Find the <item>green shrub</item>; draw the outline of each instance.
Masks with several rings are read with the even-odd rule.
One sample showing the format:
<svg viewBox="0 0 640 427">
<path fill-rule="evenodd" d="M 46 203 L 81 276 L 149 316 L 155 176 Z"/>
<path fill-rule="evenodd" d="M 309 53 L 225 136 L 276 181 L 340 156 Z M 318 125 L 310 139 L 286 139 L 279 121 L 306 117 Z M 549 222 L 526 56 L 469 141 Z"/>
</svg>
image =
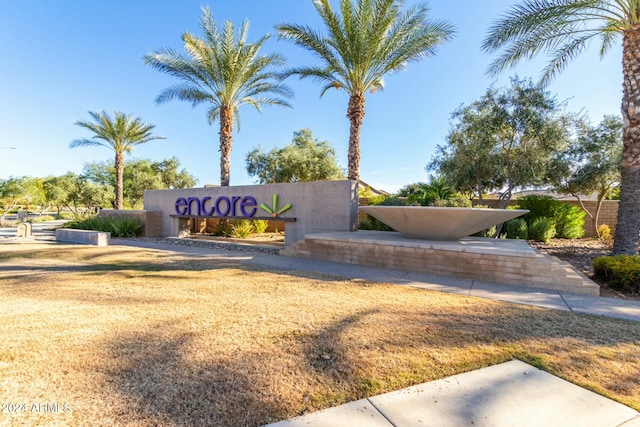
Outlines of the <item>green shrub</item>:
<svg viewBox="0 0 640 427">
<path fill-rule="evenodd" d="M 504 223 L 503 229 L 508 239 L 515 239 L 528 240 L 528 228 L 527 224 L 525 220 L 521 218 L 514 218 Z"/>
<path fill-rule="evenodd" d="M 452 196 L 451 198 L 445 199 L 436 199 L 430 206 L 439 207 L 450 207 L 471 208 L 473 203 L 467 197 L 461 196 Z"/>
<path fill-rule="evenodd" d="M 529 228 L 530 228 L 535 220 L 542 217 L 551 219 L 554 218 L 554 208 L 559 202 L 550 196 L 532 195 L 524 196 L 518 199 L 518 208 L 529 210 L 530 212 L 523 216 Z"/>
<path fill-rule="evenodd" d="M 584 220 L 586 213 L 585 211 L 576 206 L 559 202 L 554 208 L 554 217 L 557 235 L 556 237 L 570 239 L 581 238 L 584 234 Z"/>
<path fill-rule="evenodd" d="M 144 229 L 144 223 L 140 220 L 135 218 L 121 217 L 102 217 L 92 216 L 87 218 L 70 221 L 63 225 L 64 228 L 90 230 L 106 232 L 110 232 L 113 237 L 135 237 L 141 235 Z"/>
<path fill-rule="evenodd" d="M 222 219 L 224 220 L 218 220 L 213 227 L 207 227 L 206 231 L 210 233 L 215 236 L 226 237 L 231 237 L 233 233 L 233 227 L 231 221 Z"/>
<path fill-rule="evenodd" d="M 613 240 L 613 236 L 611 235 L 611 231 L 610 227 L 606 224 L 602 224 L 598 227 L 597 231 L 598 229 L 599 240 L 606 244 L 612 244 Z"/>
<path fill-rule="evenodd" d="M 380 197 L 386 197 L 383 199 L 378 203 L 374 203 L 377 205 L 386 206 L 406 206 L 406 203 L 407 204 L 405 200 L 395 196 L 391 197 L 383 196 Z"/>
<path fill-rule="evenodd" d="M 523 216 L 531 233 L 531 228 L 534 222 L 540 218 L 546 218 L 552 221 L 555 227 L 557 237 L 562 238 L 581 238 L 584 234 L 584 220 L 586 213 L 578 207 L 561 202 L 549 196 L 531 195 L 522 197 L 518 201 L 518 209 L 527 209 L 531 212 Z"/>
<path fill-rule="evenodd" d="M 233 220 L 231 223 L 231 237 L 242 239 L 249 237 L 254 231 L 254 227 L 251 221 L 245 220 Z"/>
<path fill-rule="evenodd" d="M 373 230 L 373 226 L 370 221 L 369 218 L 365 218 L 359 222 L 358 229 L 361 230 Z"/>
<path fill-rule="evenodd" d="M 377 231 L 396 231 L 383 222 L 371 216 L 368 216 L 369 221 L 370 221 L 372 226 L 372 230 Z"/>
<path fill-rule="evenodd" d="M 141 235 L 144 229 L 144 223 L 140 219 L 127 217 L 114 217 L 112 218 L 108 218 L 112 220 L 111 226 L 112 230 L 112 234 L 116 237 L 135 237 Z"/>
<path fill-rule="evenodd" d="M 597 257 L 593 262 L 595 276 L 601 278 L 605 283 L 606 287 L 634 294 L 640 294 L 640 256 L 617 255 L 615 256 L 609 256 Z"/>
<path fill-rule="evenodd" d="M 550 218 L 543 217 L 535 219 L 528 229 L 528 235 L 529 239 L 540 242 L 548 243 L 555 235 L 556 233 L 554 222 Z"/>
<path fill-rule="evenodd" d="M 382 195 L 378 196 L 368 197 L 368 204 L 371 205 L 379 205 L 387 199 L 391 197 L 386 195 L 385 195 Z"/>
<path fill-rule="evenodd" d="M 472 235 L 472 236 L 477 237 L 486 237 L 491 238 L 496 235 L 497 229 L 497 227 L 498 226 L 494 225 L 484 230 L 478 232 Z"/>
<path fill-rule="evenodd" d="M 268 220 L 254 220 L 252 222 L 255 233 L 260 234 L 265 233 L 267 229 L 269 224 Z"/>
</svg>

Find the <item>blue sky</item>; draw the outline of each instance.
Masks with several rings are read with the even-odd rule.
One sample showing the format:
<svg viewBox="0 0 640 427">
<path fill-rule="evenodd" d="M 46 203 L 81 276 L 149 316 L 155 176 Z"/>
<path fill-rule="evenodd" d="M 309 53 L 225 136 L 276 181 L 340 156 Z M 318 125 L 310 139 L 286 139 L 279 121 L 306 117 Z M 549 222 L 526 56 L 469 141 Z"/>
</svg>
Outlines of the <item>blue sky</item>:
<svg viewBox="0 0 640 427">
<path fill-rule="evenodd" d="M 1 0 L 0 7 L 0 105 L 0 179 L 21 175 L 36 176 L 61 175 L 69 171 L 80 173 L 86 162 L 112 160 L 112 151 L 99 147 L 68 148 L 73 139 L 92 136 L 73 122 L 89 118 L 87 111 L 124 111 L 156 125 L 155 133 L 168 138 L 136 147 L 131 157 L 157 161 L 177 155 L 185 169 L 198 178 L 198 186 L 219 183 L 218 123 L 208 126 L 204 106 L 194 108 L 180 100 L 157 106 L 154 101 L 159 92 L 176 81 L 144 64 L 142 56 L 163 47 L 182 48 L 180 37 L 185 30 L 197 33 L 201 5 L 208 5 L 219 23 L 228 19 L 238 24 L 247 18 L 251 22 L 249 38 L 254 41 L 267 32 L 273 35 L 264 52 L 281 52 L 292 66 L 315 62 L 310 54 L 286 41 L 276 40 L 274 26 L 284 22 L 304 23 L 320 29 L 311 0 L 92 0 L 43 0 L 15 1 Z M 427 180 L 426 166 L 437 144 L 443 144 L 450 126 L 449 119 L 452 110 L 481 96 L 490 85 L 505 86 L 512 75 L 537 78 L 545 62 L 543 57 L 492 79 L 484 74 L 492 58 L 479 50 L 489 25 L 513 4 L 514 0 L 453 1 L 431 0 L 431 18 L 450 21 L 458 31 L 454 40 L 439 47 L 436 56 L 408 66 L 408 70 L 386 77 L 386 90 L 368 96 L 361 138 L 361 177 L 372 185 L 393 191 L 408 183 Z M 292 78 L 287 83 L 295 92 L 294 108 L 267 107 L 261 116 L 249 105 L 241 109 L 241 131 L 235 134 L 231 159 L 231 185 L 244 185 L 256 182 L 246 174 L 245 154 L 259 144 L 268 149 L 290 143 L 294 131 L 309 127 L 317 138 L 329 141 L 336 149 L 341 166 L 346 167 L 349 124 L 345 116 L 348 98 L 344 92 L 330 91 L 323 98 L 313 81 Z M 568 111 L 586 111 L 595 123 L 605 114 L 619 114 L 621 94 L 621 47 L 616 47 L 601 61 L 595 45 L 570 65 L 547 89 L 560 100 L 568 100 Z"/>
</svg>

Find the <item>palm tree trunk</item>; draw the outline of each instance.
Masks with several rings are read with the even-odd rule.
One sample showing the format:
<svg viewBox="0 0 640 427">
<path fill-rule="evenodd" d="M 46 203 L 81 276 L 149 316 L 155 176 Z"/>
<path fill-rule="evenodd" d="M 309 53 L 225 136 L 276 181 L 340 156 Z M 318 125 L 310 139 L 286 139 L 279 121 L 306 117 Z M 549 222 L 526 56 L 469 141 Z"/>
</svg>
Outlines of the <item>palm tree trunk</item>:
<svg viewBox="0 0 640 427">
<path fill-rule="evenodd" d="M 347 116 L 350 122 L 350 130 L 348 156 L 348 178 L 357 182 L 359 181 L 360 149 L 360 133 L 365 113 L 365 99 L 364 95 L 351 95 L 350 97 Z"/>
<path fill-rule="evenodd" d="M 638 253 L 638 241 L 640 230 L 640 101 L 640 76 L 637 72 L 640 67 L 640 26 L 636 24 L 633 28 L 624 32 L 623 41 L 623 88 L 622 115 L 624 121 L 620 203 L 614 241 L 613 254 L 624 254 L 633 255 Z"/>
<path fill-rule="evenodd" d="M 220 113 L 220 181 L 221 186 L 230 186 L 230 155 L 232 147 L 232 134 L 234 118 L 233 111 L 231 108 L 223 107 Z"/>
<path fill-rule="evenodd" d="M 116 182 L 116 195 L 115 210 L 123 210 L 123 185 L 124 163 L 124 153 L 120 152 L 116 152 L 115 160 Z"/>
</svg>

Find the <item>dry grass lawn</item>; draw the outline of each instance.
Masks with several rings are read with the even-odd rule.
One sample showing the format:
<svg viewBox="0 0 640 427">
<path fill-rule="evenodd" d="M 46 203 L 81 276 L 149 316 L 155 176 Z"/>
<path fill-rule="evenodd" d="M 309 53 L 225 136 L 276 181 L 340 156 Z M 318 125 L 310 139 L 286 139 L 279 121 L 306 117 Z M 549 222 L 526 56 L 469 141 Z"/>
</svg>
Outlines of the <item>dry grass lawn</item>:
<svg viewBox="0 0 640 427">
<path fill-rule="evenodd" d="M 249 268 L 234 261 L 115 246 L 104 248 L 53 244 L 0 244 L 0 404 L 0 425 L 78 426 L 82 425 L 189 426 L 203 425 L 254 426 L 517 358 L 640 410 L 640 323 L 548 310 L 383 284 L 344 280 L 326 275 Z"/>
</svg>

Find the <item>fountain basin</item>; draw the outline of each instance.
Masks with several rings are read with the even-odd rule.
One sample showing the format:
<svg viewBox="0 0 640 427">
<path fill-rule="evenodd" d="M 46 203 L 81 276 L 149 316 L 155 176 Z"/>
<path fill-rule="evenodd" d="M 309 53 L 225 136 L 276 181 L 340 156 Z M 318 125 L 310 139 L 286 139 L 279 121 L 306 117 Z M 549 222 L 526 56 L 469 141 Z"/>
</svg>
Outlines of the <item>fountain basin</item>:
<svg viewBox="0 0 640 427">
<path fill-rule="evenodd" d="M 528 210 L 513 210 L 477 208 L 430 207 L 415 206 L 360 206 L 361 210 L 381 221 L 408 238 L 427 240 L 457 240 L 463 237 L 469 236 L 493 226 L 528 213 Z"/>
</svg>

